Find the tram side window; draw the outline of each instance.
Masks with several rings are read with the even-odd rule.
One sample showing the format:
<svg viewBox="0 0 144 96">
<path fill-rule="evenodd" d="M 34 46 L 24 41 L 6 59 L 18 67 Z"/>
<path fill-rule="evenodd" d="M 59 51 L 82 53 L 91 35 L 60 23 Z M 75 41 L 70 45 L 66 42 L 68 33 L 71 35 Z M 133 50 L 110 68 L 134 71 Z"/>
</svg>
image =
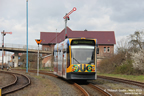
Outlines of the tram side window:
<svg viewBox="0 0 144 96">
<path fill-rule="evenodd" d="M 70 55 L 71 54 L 67 53 L 67 69 L 70 65 Z"/>
<path fill-rule="evenodd" d="M 69 46 L 67 44 L 67 69 L 70 65 L 70 57 L 69 50 Z"/>
<path fill-rule="evenodd" d="M 54 61 L 57 62 L 57 51 L 55 51 L 54 54 Z"/>
</svg>

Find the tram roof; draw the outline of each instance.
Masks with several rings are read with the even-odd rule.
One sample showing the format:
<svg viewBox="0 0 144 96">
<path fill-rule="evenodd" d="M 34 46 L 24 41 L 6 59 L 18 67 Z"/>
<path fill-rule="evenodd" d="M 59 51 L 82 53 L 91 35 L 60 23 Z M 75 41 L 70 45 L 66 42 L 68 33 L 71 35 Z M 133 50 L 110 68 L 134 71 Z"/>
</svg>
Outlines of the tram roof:
<svg viewBox="0 0 144 96">
<path fill-rule="evenodd" d="M 69 38 L 82 38 L 80 37 L 90 38 L 97 39 L 97 43 L 100 44 L 116 44 L 115 35 L 114 31 L 75 31 L 71 30 L 68 26 L 67 29 L 67 34 Z M 58 33 L 59 32 L 55 33 L 57 32 L 40 32 L 40 39 L 42 40 L 41 44 L 53 44 L 62 42 L 65 38 L 65 29 L 62 30 L 62 31 Z M 56 37 L 57 35 L 57 39 Z"/>
</svg>

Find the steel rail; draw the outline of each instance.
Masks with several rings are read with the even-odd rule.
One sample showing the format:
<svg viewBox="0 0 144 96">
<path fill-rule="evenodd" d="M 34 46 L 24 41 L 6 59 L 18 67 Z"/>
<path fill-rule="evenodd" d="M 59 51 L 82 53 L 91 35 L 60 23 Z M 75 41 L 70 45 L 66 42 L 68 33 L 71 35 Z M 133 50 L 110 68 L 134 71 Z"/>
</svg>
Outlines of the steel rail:
<svg viewBox="0 0 144 96">
<path fill-rule="evenodd" d="M 3 87 L 2 88 L 2 95 L 4 95 L 15 92 L 24 88 L 29 85 L 30 85 L 31 81 L 30 78 L 29 78 L 25 75 L 17 73 L 11 72 L 6 72 L 5 70 L 5 73 L 12 74 L 14 75 L 15 74 L 20 75 L 26 78 L 28 82 L 29 83 L 27 83 L 24 85 L 18 88 L 11 90 L 12 91 L 3 92 L 3 89 L 5 89 L 12 86 L 15 86 L 18 81 L 18 77 L 15 75 L 16 77 L 15 81 L 14 82 Z M 4 71 L 3 70 L 3 72 L 4 72 Z"/>
<path fill-rule="evenodd" d="M 112 96 L 110 93 L 95 85 L 89 83 L 88 86 L 89 86 L 97 90 L 105 96 Z"/>
<path fill-rule="evenodd" d="M 85 96 L 90 96 L 87 91 L 82 88 L 81 86 L 76 83 L 73 82 L 74 86 L 78 88 Z M 57 79 L 58 76 L 54 74 L 53 73 L 40 71 L 39 73 L 41 74 L 48 75 L 54 77 L 56 77 Z M 29 70 L 29 72 L 37 73 L 36 70 Z"/>
<path fill-rule="evenodd" d="M 88 92 L 86 90 L 76 83 L 74 83 L 74 87 L 75 86 L 86 96 L 90 96 Z"/>
<path fill-rule="evenodd" d="M 99 78 L 111 80 L 115 81 L 129 84 L 134 85 L 141 87 L 143 87 L 144 89 L 144 83 L 142 82 L 135 81 L 129 80 L 118 78 L 113 77 L 101 76 L 98 75 L 97 77 Z"/>
<path fill-rule="evenodd" d="M 89 84 L 89 85 L 100 92 L 106 96 L 113 96 L 111 94 L 105 91 L 99 87 L 95 85 Z M 74 86 L 78 88 L 85 96 L 90 96 L 88 92 L 78 84 L 74 82 L 73 81 Z M 40 74 L 49 75 L 50 76 L 57 77 L 59 76 L 55 75 L 52 73 L 40 71 Z M 29 72 L 33 72 L 35 73 L 37 72 L 33 70 L 29 70 Z"/>
<path fill-rule="evenodd" d="M 11 75 L 16 79 L 11 83 L 2 87 L 2 89 L 6 88 L 13 85 L 17 82 L 18 79 L 16 75 L 14 74 L 9 73 L 4 71 L 0 71 L 2 73 L 6 73 Z"/>
<path fill-rule="evenodd" d="M 73 83 L 73 85 L 79 89 L 85 96 L 90 96 L 87 91 L 82 88 L 81 86 L 76 83 Z M 59 77 L 57 76 L 52 73 L 40 72 L 40 74 L 43 74 L 55 77 Z M 30 72 L 32 72 L 31 70 Z"/>
<path fill-rule="evenodd" d="M 73 83 L 75 87 L 76 87 L 86 96 L 90 96 L 86 90 L 85 90 L 80 86 L 76 83 Z M 52 76 L 57 78 L 59 76 L 52 74 L 54 73 L 43 72 L 41 71 L 38 73 L 42 74 Z M 33 72 L 36 73 L 36 71 L 29 70 L 29 72 Z"/>
</svg>

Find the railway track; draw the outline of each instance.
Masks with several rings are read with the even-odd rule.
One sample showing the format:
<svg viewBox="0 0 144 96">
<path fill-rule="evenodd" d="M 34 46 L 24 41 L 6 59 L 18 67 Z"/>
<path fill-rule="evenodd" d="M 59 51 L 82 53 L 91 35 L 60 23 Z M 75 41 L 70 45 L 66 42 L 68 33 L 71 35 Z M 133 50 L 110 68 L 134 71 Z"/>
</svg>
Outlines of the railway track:
<svg viewBox="0 0 144 96">
<path fill-rule="evenodd" d="M 78 83 L 74 83 L 76 84 L 76 88 L 77 86 L 82 92 L 83 90 L 84 95 L 87 96 L 113 96 L 111 94 L 105 91 L 101 88 L 97 86 L 87 82 L 81 82 L 80 84 Z"/>
<path fill-rule="evenodd" d="M 89 85 L 90 89 L 91 89 L 91 88 L 95 90 L 97 90 L 98 94 L 101 94 L 101 96 L 113 96 L 111 94 L 105 91 L 99 87 L 95 85 L 88 83 L 89 84 L 85 86 L 88 87 Z M 68 81 L 70 82 L 76 87 L 86 96 L 94 96 L 95 93 L 96 95 L 96 93 L 95 91 L 93 95 L 91 92 L 88 91 L 90 90 L 87 90 L 77 83 L 72 81 Z M 41 70 L 40 74 L 48 75 L 50 76 L 59 77 L 53 74 L 54 73 L 50 73 L 42 72 Z M 32 72 L 31 70 L 30 72 Z M 35 72 L 36 74 L 36 71 Z M 84 81 L 84 83 L 85 83 L 85 82 Z M 86 83 L 87 83 L 87 82 L 86 81 Z"/>
<path fill-rule="evenodd" d="M 99 76 L 99 75 L 96 77 L 104 79 L 111 80 L 119 82 L 126 83 L 132 85 L 134 85 L 144 88 L 144 83 L 130 80 L 123 79 L 111 77 L 103 76 Z"/>
<path fill-rule="evenodd" d="M 30 80 L 27 76 L 20 74 L 11 72 L 1 71 L 0 70 L 1 73 L 12 74 L 10 75 L 14 76 L 15 80 L 11 83 L 2 87 L 1 90 L 2 88 L 2 96 L 5 96 L 7 94 L 12 93 L 24 88 L 29 85 L 30 85 L 31 81 Z"/>
<path fill-rule="evenodd" d="M 107 92 L 95 85 L 88 83 L 90 84 L 82 85 L 82 86 L 76 82 L 71 81 L 67 81 L 69 82 L 79 89 L 84 95 L 85 96 L 92 96 L 97 93 L 95 91 L 94 94 L 92 93 L 88 90 L 86 90 L 88 86 L 90 90 L 92 89 L 98 92 L 97 94 L 100 94 L 102 96 L 113 96 L 111 94 Z M 52 73 L 40 71 L 39 73 L 45 75 L 47 75 L 52 76 L 57 78 L 59 76 L 57 76 Z M 29 72 L 36 73 L 37 73 L 37 72 L 33 70 L 29 70 Z M 83 86 L 86 86 L 84 89 Z M 85 83 L 85 82 L 84 81 L 84 83 Z"/>
<path fill-rule="evenodd" d="M 98 78 L 107 79 L 105 80 L 110 80 L 118 82 L 120 82 L 132 85 L 136 85 L 136 86 L 144 88 L 144 83 L 135 81 L 128 80 L 122 79 L 111 77 L 102 76 L 98 76 Z M 95 87 L 98 85 L 93 85 L 93 83 L 89 84 L 82 86 L 84 85 L 80 86 L 82 85 L 76 83 L 76 82 L 73 83 L 75 87 L 76 86 L 85 96 L 90 96 L 94 94 L 90 94 L 93 92 L 89 92 L 89 89 L 92 89 L 90 87 L 92 87 L 93 86 L 92 90 L 97 90 L 93 87 Z M 100 92 L 101 90 L 105 92 L 103 89 L 99 88 L 98 90 L 100 93 L 101 94 L 103 95 L 101 96 L 111 96 L 114 95 L 112 96 L 116 95 L 114 94 L 110 92 L 110 93 L 111 94 L 107 93 Z M 40 74 L 48 75 L 56 77 L 59 77 L 57 76 L 53 74 L 52 75 L 52 71 L 51 73 L 47 72 L 40 71 Z M 36 71 L 29 70 L 29 72 L 33 72 L 36 73 Z M 88 86 L 90 88 L 87 89 Z"/>
</svg>

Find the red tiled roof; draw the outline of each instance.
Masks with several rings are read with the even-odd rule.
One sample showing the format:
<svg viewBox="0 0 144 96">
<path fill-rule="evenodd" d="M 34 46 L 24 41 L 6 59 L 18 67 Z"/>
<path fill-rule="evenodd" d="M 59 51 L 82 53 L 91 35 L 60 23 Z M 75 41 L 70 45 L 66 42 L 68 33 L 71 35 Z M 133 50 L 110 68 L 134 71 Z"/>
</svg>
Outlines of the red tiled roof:
<svg viewBox="0 0 144 96">
<path fill-rule="evenodd" d="M 69 38 L 81 38 L 79 37 L 92 38 L 97 39 L 97 43 L 100 44 L 116 44 L 115 38 L 115 34 L 114 31 L 72 31 L 68 26 L 67 29 L 67 34 Z M 40 39 L 42 40 L 41 44 L 49 44 L 56 43 L 56 32 L 41 32 L 40 35 Z M 57 33 L 57 43 L 58 43 L 64 40 L 65 38 L 65 29 L 64 29 L 59 33 Z"/>
<path fill-rule="evenodd" d="M 56 32 L 40 32 L 40 39 L 42 40 L 41 44 L 47 44 L 52 42 L 50 42 L 55 36 L 56 38 Z"/>
</svg>

